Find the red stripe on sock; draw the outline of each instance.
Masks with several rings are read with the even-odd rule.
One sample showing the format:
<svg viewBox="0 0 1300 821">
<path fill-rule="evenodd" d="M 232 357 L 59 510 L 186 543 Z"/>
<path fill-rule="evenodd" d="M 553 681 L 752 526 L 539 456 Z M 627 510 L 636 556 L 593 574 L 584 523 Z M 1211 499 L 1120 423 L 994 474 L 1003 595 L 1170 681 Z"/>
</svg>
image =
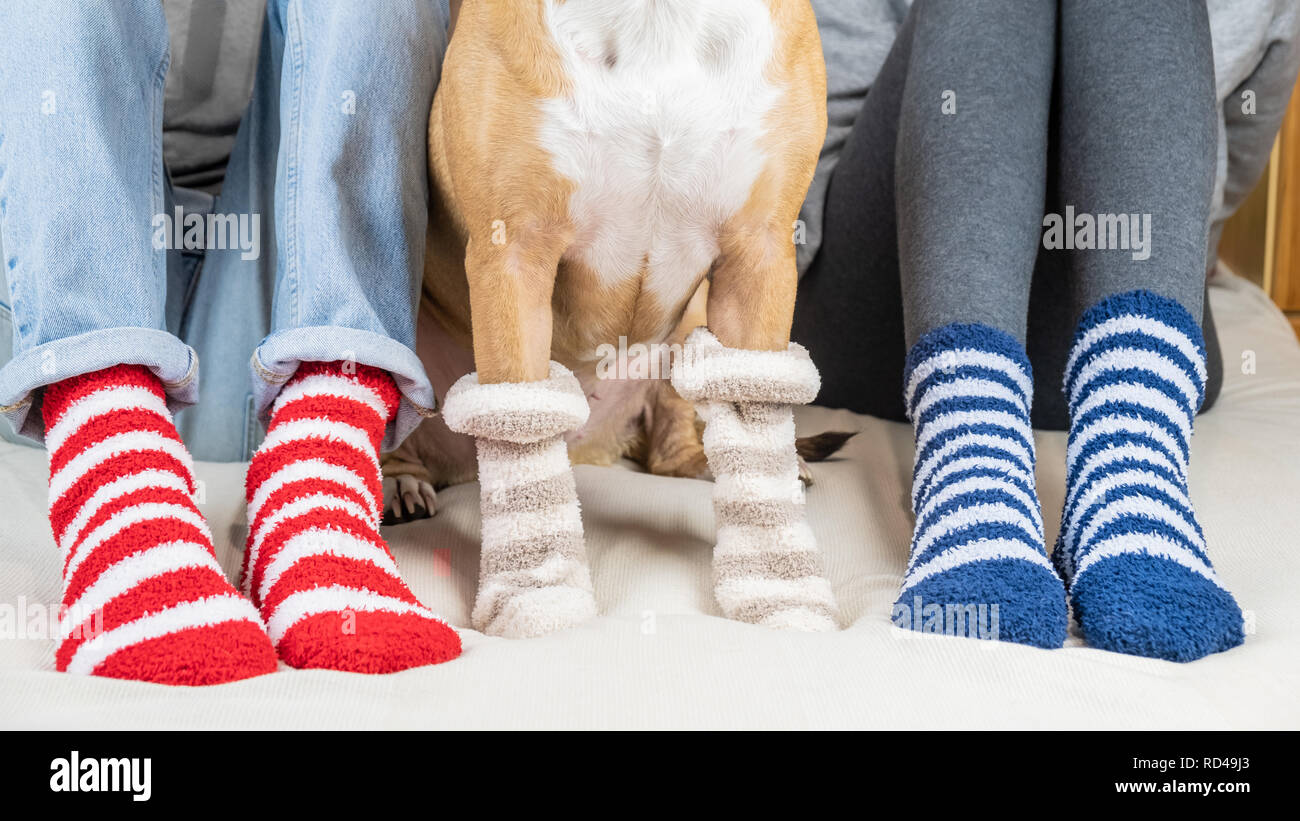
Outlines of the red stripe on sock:
<svg viewBox="0 0 1300 821">
<path fill-rule="evenodd" d="M 100 390 L 116 387 L 138 387 L 146 389 L 165 399 L 166 394 L 161 382 L 148 368 L 138 365 L 118 365 L 112 367 L 69 378 L 45 387 L 42 392 L 42 419 L 47 430 L 53 427 L 73 403 Z"/>
<path fill-rule="evenodd" d="M 386 421 L 379 418 L 371 407 L 358 401 L 341 397 L 316 395 L 289 402 L 277 412 L 268 428 L 268 434 L 280 426 L 293 422 L 307 420 L 320 420 L 342 423 L 363 431 L 370 439 L 372 447 L 377 449 L 382 440 Z"/>
<path fill-rule="evenodd" d="M 95 630 L 110 631 L 150 614 L 160 612 L 176 605 L 231 593 L 230 585 L 224 576 L 211 568 L 191 567 L 162 573 L 144 580 L 108 602 L 101 610 L 102 620 L 90 615 L 83 621 L 78 630 L 61 644 L 55 657 L 64 669 L 81 644 L 95 637 Z M 71 606 L 70 602 L 65 601 L 65 606 Z"/>
<path fill-rule="evenodd" d="M 92 553 L 81 562 L 70 578 L 66 579 L 64 602 L 72 602 L 108 568 L 127 557 L 159 545 L 171 542 L 189 542 L 199 544 L 211 552 L 212 548 L 207 537 L 196 526 L 174 519 L 157 517 L 127 527 L 95 548 Z"/>
<path fill-rule="evenodd" d="M 421 604 L 404 582 L 371 562 L 327 554 L 319 554 L 301 559 L 282 574 L 260 605 L 262 612 L 270 614 L 288 597 L 296 593 L 324 586 L 339 585 L 368 591 L 397 599 L 413 605 Z"/>
<path fill-rule="evenodd" d="M 346 469 L 356 474 L 374 497 L 382 499 L 382 484 L 375 462 L 352 447 L 333 440 L 317 437 L 310 437 L 281 444 L 265 452 L 259 451 L 254 457 L 250 465 L 246 481 L 246 501 L 251 501 L 259 486 L 282 468 L 299 461 L 317 460 Z"/>
<path fill-rule="evenodd" d="M 462 650 L 460 638 L 456 632 L 440 622 L 415 614 L 397 614 L 385 612 L 358 611 L 350 616 L 351 632 L 345 631 L 345 623 L 337 612 L 322 613 L 302 619 L 289 629 L 279 643 L 280 656 L 285 662 L 297 668 L 323 668 L 375 674 L 390 673 L 418 666 L 441 663 L 456 658 Z"/>
<path fill-rule="evenodd" d="M 250 545 L 253 535 L 259 532 L 264 521 L 271 515 L 282 507 L 298 499 L 320 494 L 341 498 L 355 503 L 364 510 L 370 510 L 377 518 L 380 509 L 376 499 L 364 496 L 352 488 L 333 480 L 310 478 L 287 483 L 269 495 L 259 510 L 249 529 Z"/>
<path fill-rule="evenodd" d="M 94 445 L 112 436 L 138 432 L 151 432 L 179 443 L 181 439 L 172 423 L 151 410 L 137 409 L 115 410 L 93 418 L 76 430 L 50 457 L 50 473 L 57 473 L 76 457 Z"/>
<path fill-rule="evenodd" d="M 178 505 L 192 511 L 197 517 L 201 514 L 189 493 L 170 488 L 156 487 L 146 487 L 124 494 L 106 503 L 90 517 L 82 528 L 73 548 L 80 544 L 87 535 L 117 513 L 136 505 L 145 503 Z M 65 530 L 80 511 L 67 509 L 66 515 L 59 517 L 51 516 L 51 523 L 56 543 L 61 543 Z"/>
<path fill-rule="evenodd" d="M 230 682 L 274 672 L 277 666 L 275 651 L 260 626 L 250 621 L 233 621 L 210 626 L 194 627 L 141 642 L 116 652 L 95 668 L 94 674 L 112 678 L 143 680 L 172 685 L 206 685 Z"/>
<path fill-rule="evenodd" d="M 51 517 L 63 521 L 70 520 L 97 489 L 119 477 L 154 470 L 171 472 L 183 480 L 191 494 L 195 491 L 194 480 L 184 463 L 171 455 L 157 451 L 129 451 L 109 458 L 87 472 L 70 487 L 57 502 L 51 505 Z"/>
<path fill-rule="evenodd" d="M 361 541 L 370 543 L 391 557 L 386 544 L 376 531 L 366 523 L 341 510 L 318 508 L 304 514 L 286 519 L 267 535 L 259 549 L 250 584 L 254 602 L 258 601 L 258 591 L 266 568 L 288 541 L 300 534 L 313 529 L 332 530 L 352 536 Z"/>
<path fill-rule="evenodd" d="M 387 409 L 389 420 L 395 414 L 400 403 L 401 395 L 391 375 L 385 370 L 365 365 L 338 360 L 330 362 L 306 362 L 301 364 L 288 384 L 292 384 L 309 376 L 320 375 L 330 376 L 355 382 L 369 388 L 376 393 Z M 355 371 L 348 374 L 345 369 Z"/>
</svg>

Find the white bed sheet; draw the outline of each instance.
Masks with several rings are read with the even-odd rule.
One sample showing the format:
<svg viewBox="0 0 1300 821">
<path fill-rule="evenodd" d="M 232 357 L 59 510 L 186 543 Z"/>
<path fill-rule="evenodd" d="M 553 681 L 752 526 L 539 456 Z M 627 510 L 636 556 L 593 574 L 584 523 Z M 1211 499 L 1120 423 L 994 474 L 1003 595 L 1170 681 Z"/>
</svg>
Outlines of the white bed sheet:
<svg viewBox="0 0 1300 821">
<path fill-rule="evenodd" d="M 1092 650 L 1073 636 L 1065 649 L 1052 651 L 902 631 L 888 622 L 906 556 L 912 522 L 905 503 L 912 455 L 908 426 L 814 407 L 798 414 L 800 430 L 860 429 L 840 459 L 817 466 L 808 507 L 848 628 L 832 635 L 787 634 L 730 622 L 719 617 L 710 592 L 711 510 L 707 483 L 640 474 L 623 468 L 577 468 L 601 617 L 585 626 L 526 642 L 489 638 L 467 628 L 478 563 L 477 487 L 447 489 L 435 519 L 385 530 L 405 576 L 419 597 L 463 630 L 465 652 L 453 663 L 384 676 L 289 670 L 216 688 L 186 689 L 67 675 L 53 671 L 54 642 L 47 638 L 0 637 L 0 728 L 652 728 L 837 727 L 1300 728 L 1300 641 L 1296 591 L 1300 575 L 1300 347 L 1281 314 L 1257 287 L 1231 276 L 1219 277 L 1210 291 L 1226 360 L 1227 381 L 1217 407 L 1199 420 L 1193 444 L 1193 494 L 1218 571 L 1248 612 L 1253 631 L 1243 647 L 1186 666 Z M 46 456 L 37 450 L 0 443 L 0 609 L 56 603 L 60 576 L 45 514 Z M 200 464 L 205 503 L 223 564 L 233 578 L 239 568 L 243 465 Z M 1064 434 L 1039 433 L 1039 484 L 1052 543 L 1062 498 Z"/>
</svg>

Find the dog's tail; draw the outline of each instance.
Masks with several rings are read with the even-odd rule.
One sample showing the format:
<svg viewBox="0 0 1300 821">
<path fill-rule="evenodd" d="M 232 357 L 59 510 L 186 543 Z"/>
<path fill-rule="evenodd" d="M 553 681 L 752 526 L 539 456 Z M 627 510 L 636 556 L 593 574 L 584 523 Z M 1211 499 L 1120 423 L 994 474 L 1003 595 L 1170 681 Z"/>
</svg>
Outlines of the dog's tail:
<svg viewBox="0 0 1300 821">
<path fill-rule="evenodd" d="M 810 463 L 824 461 L 838 452 L 858 432 L 836 431 L 828 431 L 817 435 L 797 438 L 795 444 L 798 455 L 806 462 Z"/>
</svg>

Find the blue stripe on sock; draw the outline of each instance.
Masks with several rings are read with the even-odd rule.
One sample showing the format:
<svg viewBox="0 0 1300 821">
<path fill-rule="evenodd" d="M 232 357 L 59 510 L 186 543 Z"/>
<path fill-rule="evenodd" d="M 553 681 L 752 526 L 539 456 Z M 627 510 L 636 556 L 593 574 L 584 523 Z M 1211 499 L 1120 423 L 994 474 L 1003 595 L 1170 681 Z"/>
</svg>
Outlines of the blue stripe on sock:
<svg viewBox="0 0 1300 821">
<path fill-rule="evenodd" d="M 1072 483 L 1069 489 L 1073 496 L 1067 495 L 1067 503 L 1063 515 L 1063 522 L 1068 523 L 1081 499 L 1087 495 L 1093 484 L 1107 477 L 1129 471 L 1140 471 L 1160 477 L 1177 487 L 1182 488 L 1183 484 L 1180 476 L 1162 465 L 1143 459 L 1127 457 L 1107 464 L 1093 472 L 1082 484 Z"/>
<path fill-rule="evenodd" d="M 943 517 L 960 509 L 979 504 L 1003 504 L 1018 512 L 1032 523 L 1036 517 L 1036 512 L 1029 510 L 1017 497 L 1006 491 L 990 488 L 982 488 L 963 492 L 944 502 L 917 522 L 916 531 L 921 534 Z"/>
<path fill-rule="evenodd" d="M 1109 418 L 1117 420 L 1125 418 L 1148 423 L 1163 429 L 1177 444 L 1184 461 L 1190 457 L 1189 447 L 1179 427 L 1164 414 L 1134 402 L 1120 401 L 1107 401 L 1078 417 L 1070 427 L 1080 436 L 1096 422 Z M 1070 442 L 1074 441 L 1075 433 L 1070 433 Z"/>
<path fill-rule="evenodd" d="M 1144 386 L 1155 390 L 1165 395 L 1175 404 L 1187 422 L 1192 423 L 1196 410 L 1189 405 L 1185 397 L 1174 384 L 1150 371 L 1139 368 L 1110 370 L 1093 379 L 1083 387 L 1070 406 L 1071 413 L 1083 406 L 1091 395 L 1104 388 L 1116 386 Z"/>
<path fill-rule="evenodd" d="M 958 528 L 942 536 L 922 552 L 916 553 L 913 565 L 918 567 L 952 549 L 976 542 L 1003 539 L 1022 542 L 1046 556 L 1046 551 L 1041 539 L 1035 534 L 1015 525 L 1002 522 L 981 522 Z M 919 538 L 914 538 L 914 544 L 919 544 Z"/>
<path fill-rule="evenodd" d="M 1006 413 L 1019 420 L 1024 420 L 1025 414 L 1023 408 L 1009 401 L 992 397 L 979 397 L 961 396 L 948 398 L 935 403 L 913 422 L 920 430 L 938 417 L 952 413 L 965 412 L 969 413 L 990 412 Z"/>
<path fill-rule="evenodd" d="M 924 498 L 935 481 L 934 478 L 944 465 L 962 458 L 982 457 L 990 460 L 990 464 L 1009 464 L 1020 470 L 1026 477 L 1034 476 L 1032 465 L 1026 463 L 1017 455 L 1008 450 L 981 443 L 972 443 L 958 448 L 933 469 L 929 473 L 918 489 L 917 500 Z M 916 464 L 921 464 L 919 459 Z"/>
<path fill-rule="evenodd" d="M 963 364 L 951 370 L 938 370 L 928 376 L 919 383 L 907 408 L 909 419 L 914 414 L 917 406 L 926 393 L 935 387 L 962 379 L 982 379 L 996 383 L 1006 388 L 1022 399 L 1026 408 L 1030 405 L 1032 397 L 1025 395 L 1019 384 L 1004 371 L 989 367 L 972 364 Z"/>
<path fill-rule="evenodd" d="M 1092 457 L 1108 450 L 1127 445 L 1140 445 L 1163 455 L 1168 458 L 1171 465 L 1178 466 L 1180 461 L 1165 445 L 1151 435 L 1126 433 L 1105 433 L 1095 437 L 1079 451 L 1074 460 L 1066 467 L 1077 471 L 1081 470 L 1088 464 Z M 1181 475 L 1175 484 L 1182 484 Z"/>
<path fill-rule="evenodd" d="M 1113 295 L 1102 300 L 1083 313 L 1078 324 L 1072 347 L 1077 348 L 1080 342 L 1089 331 L 1108 320 L 1125 316 L 1142 317 L 1157 320 L 1180 332 L 1189 339 L 1204 359 L 1205 353 L 1204 338 L 1199 324 L 1184 307 L 1175 300 L 1141 289 Z"/>
<path fill-rule="evenodd" d="M 917 509 L 923 509 L 928 500 L 950 485 L 972 478 L 990 478 L 1013 486 L 1021 490 L 1031 499 L 1035 497 L 1035 489 L 1031 484 L 1007 469 L 990 465 L 984 465 L 962 469 L 946 476 L 937 484 L 931 485 L 931 489 L 917 500 Z M 945 460 L 944 464 L 948 464 L 950 460 Z"/>
<path fill-rule="evenodd" d="M 1032 444 L 1020 433 L 997 423 L 964 424 L 938 435 L 931 439 L 917 455 L 916 464 L 921 465 L 929 461 L 935 453 L 954 440 L 973 435 L 982 435 L 991 436 L 1020 446 L 1029 454 L 1033 453 Z M 918 433 L 924 430 L 918 428 Z"/>
<path fill-rule="evenodd" d="M 1184 523 L 1204 542 L 1204 534 L 1190 509 L 1182 502 L 1156 487 L 1138 482 L 1133 482 L 1109 490 L 1085 510 L 1080 515 L 1073 531 L 1080 533 L 1086 531 L 1093 519 L 1112 504 L 1126 499 L 1144 498 L 1163 503 L 1175 512 Z"/>
<path fill-rule="evenodd" d="M 1194 363 L 1185 356 L 1183 352 L 1173 345 L 1158 338 L 1142 332 L 1129 332 L 1108 336 L 1096 343 L 1076 359 L 1073 367 L 1065 378 L 1067 394 L 1074 391 L 1081 372 L 1094 360 L 1104 354 L 1120 351 L 1137 351 L 1157 354 L 1166 359 L 1184 373 L 1193 386 L 1199 385 L 1200 377 Z"/>
<path fill-rule="evenodd" d="M 1020 367 L 1026 377 L 1032 378 L 1032 370 L 1023 346 L 1014 337 L 1002 330 L 976 323 L 969 324 L 953 323 L 932 330 L 922 336 L 909 352 L 905 360 L 904 383 L 908 381 L 917 366 L 937 355 L 960 349 L 967 349 L 1005 356 Z"/>
</svg>

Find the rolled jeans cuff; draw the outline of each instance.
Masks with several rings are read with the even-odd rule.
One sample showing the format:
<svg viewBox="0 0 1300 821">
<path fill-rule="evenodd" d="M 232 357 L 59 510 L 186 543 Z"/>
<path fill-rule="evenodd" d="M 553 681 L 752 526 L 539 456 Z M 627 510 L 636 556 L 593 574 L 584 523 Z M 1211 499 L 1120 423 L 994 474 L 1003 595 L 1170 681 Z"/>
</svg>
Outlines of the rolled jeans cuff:
<svg viewBox="0 0 1300 821">
<path fill-rule="evenodd" d="M 121 364 L 144 365 L 160 379 L 166 392 L 168 408 L 174 413 L 195 403 L 199 397 L 198 356 L 192 348 L 170 333 L 156 329 L 121 327 L 88 332 L 44 343 L 17 354 L 0 369 L 0 413 L 10 422 L 17 433 L 38 443 L 44 443 L 44 424 L 39 412 L 41 388 L 66 379 Z"/>
<path fill-rule="evenodd" d="M 270 410 L 280 390 L 293 375 L 301 362 L 353 361 L 358 364 L 383 369 L 391 375 L 401 394 L 401 401 L 395 419 L 388 424 L 380 450 L 385 452 L 393 450 L 425 419 L 434 415 L 436 406 L 433 390 L 420 360 L 410 348 L 384 335 L 369 331 L 336 327 L 303 327 L 274 332 L 259 345 L 251 360 L 254 409 L 264 425 L 269 422 Z"/>
</svg>

